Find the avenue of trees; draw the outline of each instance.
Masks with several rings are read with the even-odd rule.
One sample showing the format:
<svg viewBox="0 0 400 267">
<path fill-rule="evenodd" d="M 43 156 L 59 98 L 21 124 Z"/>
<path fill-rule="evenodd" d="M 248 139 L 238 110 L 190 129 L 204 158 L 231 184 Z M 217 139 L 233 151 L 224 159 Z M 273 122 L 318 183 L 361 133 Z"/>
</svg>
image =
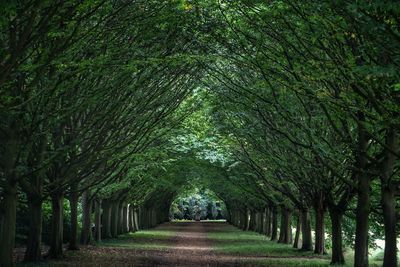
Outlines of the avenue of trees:
<svg viewBox="0 0 400 267">
<path fill-rule="evenodd" d="M 225 204 L 227 221 L 244 230 L 252 230 L 268 236 L 272 240 L 319 254 L 331 253 L 331 264 L 345 264 L 345 251 L 354 250 L 354 266 L 368 267 L 369 250 L 378 238 L 385 242 L 383 267 L 397 266 L 397 241 L 400 229 L 400 4 L 396 1 L 339 1 L 179 0 L 126 0 L 38 1 L 5 1 L 0 8 L 0 266 L 13 266 L 13 248 L 26 243 L 25 261 L 34 262 L 42 259 L 42 242 L 49 245 L 48 258 L 63 258 L 63 244 L 74 250 L 95 240 L 114 238 L 123 233 L 152 227 L 169 219 L 170 206 L 181 191 L 190 186 L 209 188 Z"/>
</svg>

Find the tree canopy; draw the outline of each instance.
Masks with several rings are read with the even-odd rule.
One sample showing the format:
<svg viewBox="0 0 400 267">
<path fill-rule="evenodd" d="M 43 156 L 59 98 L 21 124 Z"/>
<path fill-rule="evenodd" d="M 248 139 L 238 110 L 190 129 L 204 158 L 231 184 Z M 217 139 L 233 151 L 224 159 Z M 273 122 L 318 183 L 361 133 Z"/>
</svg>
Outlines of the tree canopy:
<svg viewBox="0 0 400 267">
<path fill-rule="evenodd" d="M 354 266 L 368 266 L 368 251 L 381 238 L 385 242 L 383 266 L 397 266 L 397 240 L 399 236 L 400 174 L 400 4 L 396 1 L 324 1 L 136 0 L 28 1 L 5 1 L 0 8 L 0 266 L 13 266 L 13 249 L 18 241 L 26 244 L 25 261 L 41 260 L 42 240 L 50 245 L 49 258 L 63 257 L 63 243 L 68 242 L 71 251 L 96 239 L 116 237 L 124 232 L 153 227 L 173 217 L 193 218 L 194 206 L 205 211 L 202 217 L 216 219 L 221 208 L 228 222 L 242 229 L 260 232 L 281 243 L 293 244 L 297 248 L 323 255 L 329 249 L 332 264 L 344 264 L 344 247 L 354 249 Z M 184 190 L 198 194 L 193 199 L 182 197 Z M 296 226 L 294 238 L 291 227 Z"/>
</svg>

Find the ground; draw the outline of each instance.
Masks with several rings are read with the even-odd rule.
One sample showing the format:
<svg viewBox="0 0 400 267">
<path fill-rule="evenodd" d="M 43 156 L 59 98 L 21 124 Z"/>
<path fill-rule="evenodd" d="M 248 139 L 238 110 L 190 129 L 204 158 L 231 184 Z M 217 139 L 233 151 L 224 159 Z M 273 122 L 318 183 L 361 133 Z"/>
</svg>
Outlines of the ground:
<svg viewBox="0 0 400 267">
<path fill-rule="evenodd" d="M 224 222 L 170 222 L 160 225 L 154 229 L 141 231 L 124 235 L 117 239 L 104 240 L 100 243 L 82 248 L 80 251 L 66 252 L 65 259 L 48 262 L 38 265 L 20 265 L 24 266 L 108 266 L 189 266 L 193 267 L 204 266 L 212 267 L 217 266 L 221 267 L 242 266 L 329 266 L 329 256 L 317 256 L 309 252 L 300 252 L 288 245 L 278 244 L 269 240 L 264 236 L 251 232 L 243 232 Z"/>
</svg>

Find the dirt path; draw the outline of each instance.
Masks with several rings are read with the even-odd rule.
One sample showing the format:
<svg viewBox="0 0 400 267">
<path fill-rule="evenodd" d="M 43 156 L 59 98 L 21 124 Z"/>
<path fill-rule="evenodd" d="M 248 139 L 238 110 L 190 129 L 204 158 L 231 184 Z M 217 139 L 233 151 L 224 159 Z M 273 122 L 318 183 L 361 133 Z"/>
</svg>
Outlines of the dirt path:
<svg viewBox="0 0 400 267">
<path fill-rule="evenodd" d="M 222 223 L 196 222 L 186 222 L 182 223 L 168 223 L 161 226 L 162 229 L 167 229 L 173 227 L 177 234 L 172 238 L 171 246 L 161 251 L 154 251 L 141 259 L 141 263 L 144 266 L 188 266 L 192 267 L 203 266 L 212 267 L 216 266 L 221 267 L 243 266 L 243 263 L 240 263 L 238 257 L 221 257 L 221 255 L 217 255 L 213 252 L 212 245 L 207 237 L 207 232 L 214 231 L 218 228 L 218 229 L 222 228 L 226 225 Z"/>
<path fill-rule="evenodd" d="M 103 245 L 82 247 L 80 251 L 71 252 L 67 252 L 67 257 L 61 260 L 49 262 L 49 266 L 93 266 L 97 267 L 108 266 L 140 266 L 138 267 L 164 266 L 168 267 L 175 266 L 182 267 L 186 266 L 195 267 L 224 267 L 253 266 L 250 260 L 260 259 L 266 257 L 246 257 L 235 255 L 218 254 L 214 252 L 211 240 L 207 237 L 207 233 L 223 232 L 230 229 L 227 223 L 199 222 L 177 222 L 173 223 L 164 223 L 153 230 L 171 234 L 163 237 L 156 234 L 150 238 L 140 237 L 140 232 L 124 239 L 115 239 L 108 243 L 103 243 Z"/>
<path fill-rule="evenodd" d="M 185 266 L 194 267 L 200 266 L 215 267 L 223 267 L 254 266 L 250 263 L 246 263 L 242 260 L 260 259 L 260 257 L 246 257 L 231 255 L 223 255 L 214 253 L 211 242 L 207 237 L 207 232 L 214 232 L 223 231 L 227 225 L 226 223 L 200 222 L 184 222 L 182 223 L 168 223 L 161 226 L 159 228 L 166 229 L 173 227 L 176 232 L 170 247 L 161 251 L 154 251 L 141 259 L 143 266 L 177 266 L 181 267 Z"/>
</svg>

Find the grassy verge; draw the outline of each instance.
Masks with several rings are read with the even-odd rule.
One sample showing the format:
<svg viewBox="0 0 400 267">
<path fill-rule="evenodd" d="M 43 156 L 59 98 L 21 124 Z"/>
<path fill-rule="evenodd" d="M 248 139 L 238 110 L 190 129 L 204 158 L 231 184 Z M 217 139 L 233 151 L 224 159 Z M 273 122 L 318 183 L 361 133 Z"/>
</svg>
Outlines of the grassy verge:
<svg viewBox="0 0 400 267">
<path fill-rule="evenodd" d="M 115 239 L 106 239 L 101 242 L 97 243 L 96 242 L 96 246 L 123 248 L 146 249 L 164 249 L 168 247 L 170 239 L 176 234 L 174 231 L 168 230 L 157 230 L 151 229 L 153 230 L 144 230 L 133 233 L 124 234 Z"/>
<path fill-rule="evenodd" d="M 311 252 L 306 252 L 295 249 L 290 245 L 281 244 L 271 241 L 265 236 L 252 232 L 246 232 L 230 226 L 228 226 L 221 229 L 221 231 L 208 233 L 207 236 L 212 242 L 214 251 L 223 255 L 229 255 L 240 256 L 248 259 L 242 260 L 245 262 L 257 266 L 297 266 L 306 267 L 329 266 L 330 260 L 330 255 L 316 255 Z M 353 256 L 352 252 L 349 252 L 345 255 L 347 264 L 344 266 L 353 266 Z M 382 266 L 382 261 L 373 257 L 370 261 L 370 266 Z"/>
<path fill-rule="evenodd" d="M 136 251 L 147 251 L 162 250 L 167 248 L 171 245 L 171 240 L 176 234 L 176 232 L 170 229 L 165 230 L 156 228 L 156 229 L 138 231 L 138 232 L 121 235 L 117 238 L 113 239 L 106 239 L 101 242 L 97 242 L 91 245 L 92 246 L 83 247 L 78 251 L 65 251 L 65 258 L 58 260 L 45 261 L 40 263 L 18 263 L 17 266 L 26 267 L 68 266 L 112 266 L 116 265 L 121 266 L 125 266 L 124 261 L 130 263 L 135 259 Z"/>
</svg>

